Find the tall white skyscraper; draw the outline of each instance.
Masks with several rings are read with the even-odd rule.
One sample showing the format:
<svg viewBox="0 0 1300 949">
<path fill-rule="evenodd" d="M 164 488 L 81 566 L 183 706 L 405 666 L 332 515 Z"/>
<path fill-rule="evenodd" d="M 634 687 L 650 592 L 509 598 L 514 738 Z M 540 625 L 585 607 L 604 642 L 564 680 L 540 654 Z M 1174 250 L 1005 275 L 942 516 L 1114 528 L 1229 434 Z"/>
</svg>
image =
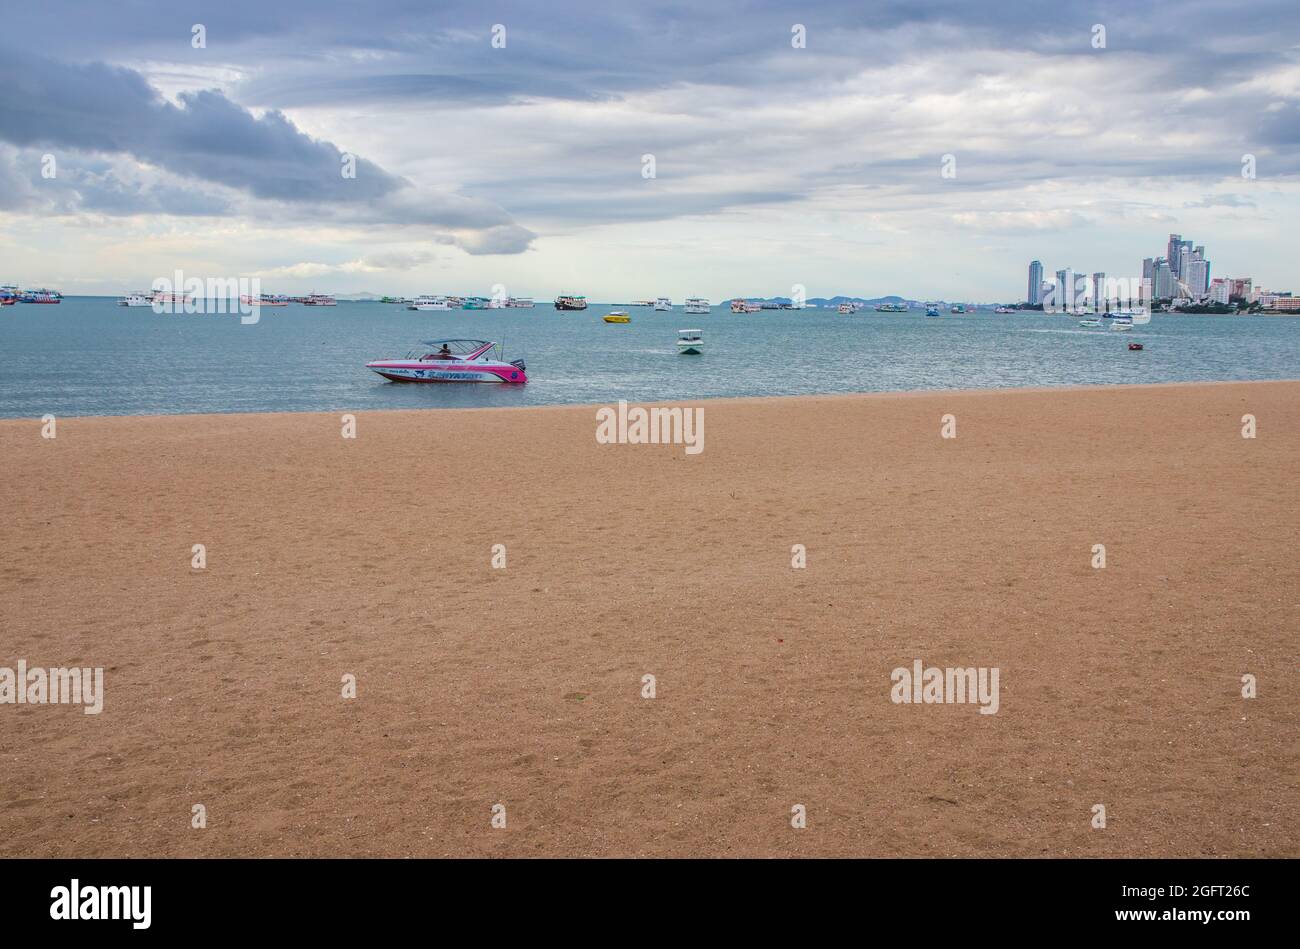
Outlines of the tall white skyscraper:
<svg viewBox="0 0 1300 949">
<path fill-rule="evenodd" d="M 1027 302 L 1032 306 L 1040 304 L 1042 300 L 1043 268 L 1042 263 L 1037 260 L 1032 260 L 1029 266 L 1028 277 L 1028 289 Z"/>
</svg>

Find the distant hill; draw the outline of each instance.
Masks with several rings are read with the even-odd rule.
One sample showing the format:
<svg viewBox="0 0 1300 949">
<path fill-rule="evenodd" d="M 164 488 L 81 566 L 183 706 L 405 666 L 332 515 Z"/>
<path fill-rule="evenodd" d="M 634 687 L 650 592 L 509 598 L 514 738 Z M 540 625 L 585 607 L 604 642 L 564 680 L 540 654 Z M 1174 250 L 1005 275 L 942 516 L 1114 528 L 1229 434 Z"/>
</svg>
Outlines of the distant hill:
<svg viewBox="0 0 1300 949">
<path fill-rule="evenodd" d="M 829 298 L 818 297 L 808 298 L 806 302 L 811 306 L 818 307 L 836 307 L 842 303 L 859 303 L 865 306 L 883 303 L 907 303 L 907 298 L 895 295 L 890 295 L 872 298 L 837 295 Z M 740 297 L 748 302 L 759 303 L 789 304 L 793 301 L 790 297 L 779 296 L 770 298 L 756 297 Z M 728 302 L 738 297 L 730 296 L 725 298 L 723 302 Z"/>
</svg>

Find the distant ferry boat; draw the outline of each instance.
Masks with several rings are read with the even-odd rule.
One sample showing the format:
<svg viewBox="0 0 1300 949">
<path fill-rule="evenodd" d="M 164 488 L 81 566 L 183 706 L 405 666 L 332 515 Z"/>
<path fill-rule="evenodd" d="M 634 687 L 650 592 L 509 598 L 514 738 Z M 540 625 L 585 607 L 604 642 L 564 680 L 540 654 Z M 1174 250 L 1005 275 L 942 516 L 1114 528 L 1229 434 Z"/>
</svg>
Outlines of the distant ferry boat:
<svg viewBox="0 0 1300 949">
<path fill-rule="evenodd" d="M 510 308 L 533 308 L 535 304 L 533 297 L 509 297 L 506 302 L 506 306 Z"/>
<path fill-rule="evenodd" d="M 43 289 L 30 290 L 22 291 L 19 296 L 19 302 L 37 304 L 57 304 L 61 302 L 62 298 L 62 294 L 58 291 Z"/>
<path fill-rule="evenodd" d="M 15 305 L 18 301 L 18 287 L 11 285 L 0 286 L 0 306 L 11 305 Z"/>
<path fill-rule="evenodd" d="M 379 302 L 382 304 L 395 304 L 402 305 L 407 304 L 411 301 L 403 297 L 396 297 L 382 296 Z"/>
<path fill-rule="evenodd" d="M 437 296 L 418 296 L 407 306 L 407 310 L 422 311 L 445 310 L 450 310 L 451 306 L 449 302 L 445 297 Z"/>
<path fill-rule="evenodd" d="M 242 295 L 240 298 L 241 303 L 248 306 L 265 307 L 282 307 L 287 306 L 290 301 L 287 297 L 283 296 L 263 293 L 256 297 L 249 295 Z"/>
<path fill-rule="evenodd" d="M 730 310 L 734 313 L 744 313 L 746 314 L 758 312 L 762 309 L 761 305 L 756 303 L 750 303 L 742 299 L 738 298 L 731 301 Z"/>
<path fill-rule="evenodd" d="M 632 305 L 639 307 L 651 307 L 655 304 L 653 300 L 636 300 L 638 301 L 633 301 Z"/>
<path fill-rule="evenodd" d="M 152 307 L 155 296 L 155 291 L 139 291 L 131 292 L 120 298 L 117 302 L 117 306 L 128 307 Z"/>
<path fill-rule="evenodd" d="M 556 298 L 554 302 L 555 309 L 560 310 L 585 310 L 587 307 L 587 302 L 585 296 L 571 295 L 561 295 Z"/>
<path fill-rule="evenodd" d="M 310 306 L 319 306 L 330 307 L 338 305 L 333 295 L 313 293 L 302 299 L 303 305 Z"/>
<path fill-rule="evenodd" d="M 705 298 L 687 298 L 685 302 L 685 313 L 706 314 L 710 312 L 710 302 Z"/>
<path fill-rule="evenodd" d="M 881 312 L 905 312 L 909 309 L 905 303 L 882 303 L 875 306 L 875 310 Z"/>
<path fill-rule="evenodd" d="M 668 311 L 672 309 L 671 299 L 664 297 L 658 297 L 654 302 L 654 310 L 659 311 Z"/>
<path fill-rule="evenodd" d="M 1011 307 L 1005 306 L 997 306 L 994 312 L 998 314 L 1007 314 L 1014 313 L 1015 309 Z"/>
</svg>

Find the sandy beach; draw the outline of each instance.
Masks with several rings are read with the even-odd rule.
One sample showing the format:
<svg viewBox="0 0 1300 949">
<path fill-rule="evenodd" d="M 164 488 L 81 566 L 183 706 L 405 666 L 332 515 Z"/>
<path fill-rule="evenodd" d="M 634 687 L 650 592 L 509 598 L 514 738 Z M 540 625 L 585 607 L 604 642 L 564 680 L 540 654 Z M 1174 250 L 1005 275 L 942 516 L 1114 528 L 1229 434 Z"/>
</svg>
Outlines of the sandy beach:
<svg viewBox="0 0 1300 949">
<path fill-rule="evenodd" d="M 597 444 L 595 406 L 358 413 L 356 439 L 343 439 L 339 413 L 59 419 L 56 439 L 42 439 L 40 420 L 0 421 L 0 665 L 104 667 L 103 712 L 66 705 L 0 705 L 0 856 L 1300 856 L 1296 650 L 1300 569 L 1300 381 L 704 401 L 705 446 Z M 997 714 L 970 705 L 891 702 L 891 670 L 924 665 L 999 669 Z M 940 438 L 943 415 L 955 416 L 957 438 Z M 1258 697 L 1242 698 L 1242 676 L 1256 676 Z M 1257 438 L 1242 438 L 1242 415 L 1257 418 Z M 807 828 L 790 826 L 794 806 L 806 807 Z M 193 545 L 206 546 L 206 568 L 192 567 Z M 806 568 L 792 568 L 793 545 L 806 547 Z M 492 827 L 493 804 L 504 804 L 506 827 Z M 1106 568 L 1093 568 L 1094 544 L 1105 545 Z M 1094 805 L 1105 805 L 1106 827 L 1093 828 Z M 208 826 L 190 826 L 200 803 Z"/>
</svg>

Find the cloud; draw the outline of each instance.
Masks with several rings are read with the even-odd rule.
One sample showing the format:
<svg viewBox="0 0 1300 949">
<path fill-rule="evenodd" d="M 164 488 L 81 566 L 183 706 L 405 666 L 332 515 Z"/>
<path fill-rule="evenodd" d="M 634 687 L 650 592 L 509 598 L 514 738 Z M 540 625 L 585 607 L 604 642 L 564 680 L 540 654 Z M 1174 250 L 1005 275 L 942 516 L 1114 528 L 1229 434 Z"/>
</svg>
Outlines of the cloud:
<svg viewBox="0 0 1300 949">
<path fill-rule="evenodd" d="M 303 262 L 260 270 L 250 275 L 265 278 L 310 278 L 328 275 L 400 272 L 411 270 L 435 260 L 435 255 L 429 250 L 398 250 L 368 255 L 354 260 L 337 263 Z"/>
<path fill-rule="evenodd" d="M 422 225 L 456 230 L 473 253 L 517 253 L 526 248 L 533 233 L 517 225 L 504 209 L 490 201 L 421 189 L 364 158 L 350 155 L 332 143 L 305 134 L 279 110 L 257 116 L 216 90 L 181 93 L 176 105 L 163 99 L 137 71 L 100 63 L 68 64 L 25 53 L 0 55 L 0 139 L 22 148 L 68 149 L 81 156 L 125 155 L 166 174 L 233 191 L 255 200 L 279 203 L 290 218 L 318 215 L 368 224 Z M 79 182 L 86 190 L 67 208 L 114 213 L 214 214 L 230 205 L 222 197 L 127 185 L 110 173 L 97 179 L 83 171 Z"/>
</svg>

